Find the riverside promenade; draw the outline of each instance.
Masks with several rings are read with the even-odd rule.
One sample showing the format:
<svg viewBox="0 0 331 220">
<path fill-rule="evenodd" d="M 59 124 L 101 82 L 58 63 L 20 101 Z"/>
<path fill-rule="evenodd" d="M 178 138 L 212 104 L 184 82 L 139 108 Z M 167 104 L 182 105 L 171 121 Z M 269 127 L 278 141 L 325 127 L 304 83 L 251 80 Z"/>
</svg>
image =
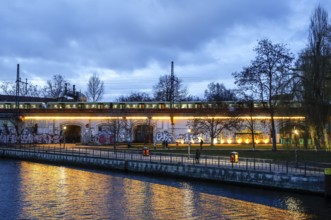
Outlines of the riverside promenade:
<svg viewBox="0 0 331 220">
<path fill-rule="evenodd" d="M 209 181 L 224 182 L 228 183 L 287 190 L 301 192 L 320 194 L 324 194 L 325 190 L 324 186 L 325 182 L 324 168 L 312 163 L 273 162 L 272 160 L 243 158 L 240 158 L 237 163 L 231 163 L 229 157 L 213 156 L 201 156 L 198 164 L 195 160 L 194 155 L 190 157 L 183 154 L 149 152 L 149 155 L 143 155 L 142 150 L 112 150 L 95 147 L 71 147 L 67 145 L 66 147 L 52 146 L 0 146 L 0 157 L 56 164 L 61 165 L 73 165 L 83 167 L 89 167 L 107 169 L 114 169 L 132 172 L 139 172 L 148 174 L 172 176 L 186 178 L 191 178 Z"/>
</svg>

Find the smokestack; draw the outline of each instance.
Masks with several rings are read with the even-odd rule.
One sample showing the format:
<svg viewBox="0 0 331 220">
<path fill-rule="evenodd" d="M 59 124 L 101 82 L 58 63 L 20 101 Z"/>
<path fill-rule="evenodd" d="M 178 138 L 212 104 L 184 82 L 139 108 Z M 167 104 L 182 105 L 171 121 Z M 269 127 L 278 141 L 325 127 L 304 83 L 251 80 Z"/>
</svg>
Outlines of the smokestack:
<svg viewBox="0 0 331 220">
<path fill-rule="evenodd" d="M 65 96 L 67 93 L 67 83 L 65 83 L 64 94 Z"/>
</svg>

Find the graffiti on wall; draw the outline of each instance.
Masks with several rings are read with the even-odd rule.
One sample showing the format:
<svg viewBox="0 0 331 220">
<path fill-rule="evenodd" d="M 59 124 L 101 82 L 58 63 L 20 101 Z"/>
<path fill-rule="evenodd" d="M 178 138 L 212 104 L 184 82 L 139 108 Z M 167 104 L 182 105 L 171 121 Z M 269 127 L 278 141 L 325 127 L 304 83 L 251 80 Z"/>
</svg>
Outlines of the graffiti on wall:
<svg viewBox="0 0 331 220">
<path fill-rule="evenodd" d="M 195 143 L 199 143 L 201 139 L 205 141 L 209 141 L 211 139 L 207 136 L 202 134 L 196 134 L 185 133 L 181 134 L 178 134 L 174 136 L 175 141 L 179 143 L 190 143 L 188 142 Z M 166 141 L 170 143 L 172 139 L 172 135 L 170 132 L 166 131 L 160 131 L 156 133 L 156 142 L 161 142 Z"/>
<path fill-rule="evenodd" d="M 21 135 L 18 135 L 15 128 L 13 127 L 9 127 L 8 131 L 6 133 L 4 128 L 0 129 L 0 143 L 5 144 L 14 144 L 18 143 L 25 144 L 40 143 L 47 144 L 56 143 L 60 143 L 60 141 L 63 141 L 58 130 L 55 130 L 54 134 L 46 133 L 41 133 L 33 134 L 32 129 L 30 128 L 23 128 Z"/>
</svg>

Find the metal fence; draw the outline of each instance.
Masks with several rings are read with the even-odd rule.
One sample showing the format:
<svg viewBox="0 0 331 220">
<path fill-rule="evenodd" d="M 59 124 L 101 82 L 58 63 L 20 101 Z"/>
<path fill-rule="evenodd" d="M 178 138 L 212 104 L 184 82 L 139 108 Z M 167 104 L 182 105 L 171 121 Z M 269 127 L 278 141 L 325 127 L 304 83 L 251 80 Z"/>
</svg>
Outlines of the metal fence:
<svg viewBox="0 0 331 220">
<path fill-rule="evenodd" d="M 299 174 L 306 175 L 323 175 L 325 167 L 331 167 L 331 164 L 316 163 L 310 162 L 292 162 L 284 161 L 282 162 L 278 161 L 276 162 L 270 159 L 241 158 L 235 163 L 230 161 L 230 157 L 218 156 L 211 156 L 203 155 L 197 161 L 193 154 L 191 157 L 186 154 L 164 153 L 156 152 L 154 151 L 144 155 L 143 150 L 112 150 L 101 148 L 72 148 L 44 146 L 25 146 L 23 147 L 9 146 L 0 147 L 0 153 L 8 150 L 16 152 L 24 152 L 30 155 L 33 154 L 55 154 L 64 156 L 79 157 L 87 157 L 107 159 L 117 159 L 128 160 L 145 161 L 161 163 L 179 164 L 187 164 L 197 166 L 204 166 L 225 168 L 232 169 L 273 173 Z"/>
</svg>

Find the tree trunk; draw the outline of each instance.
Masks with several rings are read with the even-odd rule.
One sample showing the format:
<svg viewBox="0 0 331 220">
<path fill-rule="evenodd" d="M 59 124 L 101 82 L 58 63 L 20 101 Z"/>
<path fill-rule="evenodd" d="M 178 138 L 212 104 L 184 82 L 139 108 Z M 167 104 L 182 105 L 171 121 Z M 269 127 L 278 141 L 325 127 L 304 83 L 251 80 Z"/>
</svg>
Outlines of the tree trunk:
<svg viewBox="0 0 331 220">
<path fill-rule="evenodd" d="M 277 151 L 276 140 L 275 124 L 274 117 L 273 113 L 271 113 L 271 130 L 272 146 L 272 151 Z"/>
<path fill-rule="evenodd" d="M 325 149 L 326 151 L 330 149 L 329 141 L 329 137 L 327 136 L 329 136 L 327 132 L 327 130 L 324 126 L 323 130 L 324 138 L 325 145 Z"/>
</svg>

